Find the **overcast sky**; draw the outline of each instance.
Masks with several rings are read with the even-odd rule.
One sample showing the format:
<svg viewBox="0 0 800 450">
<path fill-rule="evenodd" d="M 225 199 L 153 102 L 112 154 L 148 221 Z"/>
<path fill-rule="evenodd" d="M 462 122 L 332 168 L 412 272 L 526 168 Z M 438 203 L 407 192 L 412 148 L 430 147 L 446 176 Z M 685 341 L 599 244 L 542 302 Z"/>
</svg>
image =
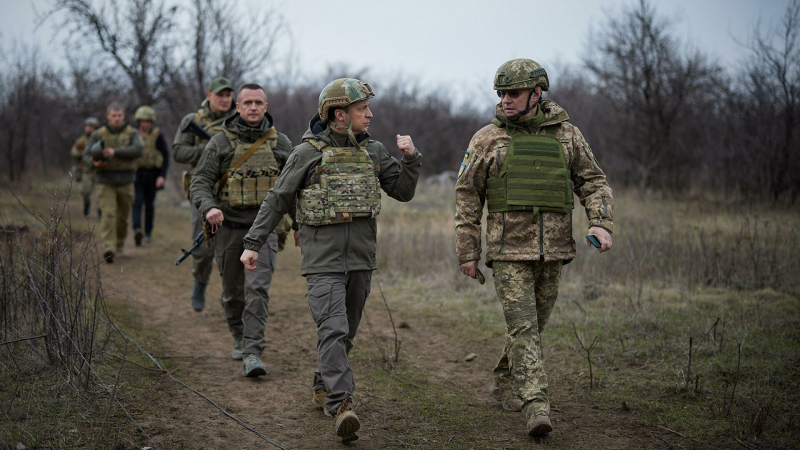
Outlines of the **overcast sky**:
<svg viewBox="0 0 800 450">
<path fill-rule="evenodd" d="M 585 54 L 591 31 L 600 31 L 607 21 L 607 14 L 620 11 L 623 6 L 635 4 L 636 0 L 564 0 L 541 2 L 526 0 L 484 1 L 472 0 L 399 0 L 392 1 L 360 0 L 295 0 L 271 2 L 290 26 L 294 42 L 294 54 L 302 71 L 313 74 L 323 73 L 330 63 L 344 63 L 353 68 L 367 67 L 376 76 L 384 77 L 399 72 L 437 86 L 471 90 L 484 84 L 490 96 L 492 78 L 498 66 L 507 60 L 522 57 L 535 59 L 552 72 L 566 64 L 577 64 Z M 723 66 L 732 67 L 747 53 L 734 41 L 735 36 L 745 42 L 758 19 L 765 25 L 777 25 L 790 0 L 671 0 L 652 2 L 661 16 L 674 19 L 680 38 L 719 60 Z M 47 5 L 44 0 L 24 1 L 1 0 L 3 13 L 0 22 L 4 47 L 11 39 L 39 41 L 45 53 L 56 59 L 63 53 L 59 39 L 52 41 L 52 27 L 34 31 L 34 8 L 42 9 Z M 267 2 L 243 0 L 255 8 Z"/>
</svg>

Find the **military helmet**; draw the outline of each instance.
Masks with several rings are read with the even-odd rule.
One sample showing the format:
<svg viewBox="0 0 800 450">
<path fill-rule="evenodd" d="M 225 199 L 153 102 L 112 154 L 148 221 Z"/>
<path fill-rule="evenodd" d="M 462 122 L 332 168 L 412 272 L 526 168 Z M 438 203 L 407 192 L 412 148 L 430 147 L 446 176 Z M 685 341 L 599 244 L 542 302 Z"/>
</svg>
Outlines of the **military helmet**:
<svg viewBox="0 0 800 450">
<path fill-rule="evenodd" d="M 100 124 L 99 120 L 95 117 L 89 117 L 85 119 L 84 123 L 85 127 L 87 125 L 91 126 L 95 128 L 99 128 Z"/>
<path fill-rule="evenodd" d="M 134 116 L 134 120 L 138 121 L 145 120 L 153 122 L 157 121 L 156 120 L 156 113 L 152 106 L 144 105 L 136 109 Z"/>
<path fill-rule="evenodd" d="M 541 87 L 543 91 L 547 91 L 549 87 L 549 80 L 545 69 L 538 63 L 530 59 L 521 58 L 508 61 L 499 67 L 495 75 L 494 82 L 494 90 L 532 89 L 537 86 Z"/>
<path fill-rule="evenodd" d="M 351 78 L 341 78 L 329 83 L 321 92 L 319 98 L 318 110 L 320 114 L 320 118 L 324 121 L 328 121 L 328 111 L 334 108 L 341 107 L 345 107 L 356 102 L 369 99 L 374 97 L 374 93 L 369 85 L 359 80 Z"/>
</svg>

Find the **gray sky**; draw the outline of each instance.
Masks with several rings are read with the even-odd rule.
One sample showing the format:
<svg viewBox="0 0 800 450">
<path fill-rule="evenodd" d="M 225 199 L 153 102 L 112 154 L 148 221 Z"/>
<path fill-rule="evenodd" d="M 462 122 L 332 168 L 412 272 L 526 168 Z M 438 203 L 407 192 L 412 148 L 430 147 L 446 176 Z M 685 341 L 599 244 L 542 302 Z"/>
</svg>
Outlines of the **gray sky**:
<svg viewBox="0 0 800 450">
<path fill-rule="evenodd" d="M 495 1 L 461 0 L 406 0 L 386 1 L 348 0 L 339 2 L 328 0 L 293 0 L 273 3 L 283 14 L 293 36 L 295 57 L 302 73 L 322 74 L 329 63 L 345 63 L 354 69 L 366 67 L 377 77 L 391 76 L 399 72 L 405 77 L 412 76 L 424 82 L 458 91 L 475 92 L 484 85 L 488 99 L 492 94 L 490 84 L 496 68 L 506 60 L 521 57 L 534 58 L 552 73 L 565 64 L 578 64 L 584 55 L 592 30 L 599 31 L 606 22 L 606 12 L 618 12 L 622 6 L 634 4 L 636 0 L 568 0 L 537 2 L 517 0 Z M 723 66 L 733 67 L 747 52 L 734 42 L 733 35 L 745 42 L 759 17 L 764 25 L 778 23 L 790 0 L 671 0 L 654 2 L 659 15 L 674 19 L 680 38 L 719 60 Z M 4 47 L 12 39 L 38 41 L 46 54 L 58 59 L 63 52 L 58 39 L 53 43 L 51 27 L 34 33 L 34 6 L 44 9 L 45 1 L 21 2 L 0 0 L 3 5 L 0 27 Z M 251 8 L 265 3 L 250 0 Z"/>
</svg>

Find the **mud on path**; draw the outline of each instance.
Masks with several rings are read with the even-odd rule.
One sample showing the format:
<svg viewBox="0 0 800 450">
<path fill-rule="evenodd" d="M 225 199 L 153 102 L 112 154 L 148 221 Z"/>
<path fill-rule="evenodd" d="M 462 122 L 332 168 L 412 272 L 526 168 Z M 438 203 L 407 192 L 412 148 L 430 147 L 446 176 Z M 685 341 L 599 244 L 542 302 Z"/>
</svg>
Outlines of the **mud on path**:
<svg viewBox="0 0 800 450">
<path fill-rule="evenodd" d="M 305 297 L 305 279 L 300 276 L 300 251 L 292 246 L 280 253 L 270 292 L 269 318 L 265 334 L 268 345 L 262 357 L 268 375 L 253 379 L 241 377 L 241 362 L 230 360 L 232 341 L 218 301 L 221 289 L 219 274 L 214 273 L 207 294 L 206 310 L 197 314 L 188 305 L 192 284 L 190 259 L 179 267 L 173 265 L 181 247 L 188 244 L 188 211 L 158 211 L 154 242 L 135 248 L 130 237 L 124 255 L 108 268 L 105 291 L 128 302 L 144 324 L 161 339 L 162 356 L 169 356 L 176 377 L 210 398 L 226 410 L 287 449 L 343 448 L 333 432 L 333 421 L 311 405 L 311 375 L 316 366 L 316 335 Z M 643 427 L 618 405 L 603 404 L 565 390 L 567 374 L 560 372 L 558 354 L 546 355 L 551 386 L 553 433 L 545 440 L 535 440 L 526 436 L 523 414 L 506 412 L 487 394 L 493 365 L 502 345 L 500 338 L 464 343 L 464 330 L 446 317 L 420 317 L 397 311 L 395 321 L 407 321 L 411 326 L 404 331 L 400 361 L 394 371 L 385 368 L 364 320 L 351 358 L 357 382 L 357 412 L 362 423 L 360 438 L 347 447 L 370 449 L 395 448 L 481 448 L 514 449 L 538 447 L 573 449 L 671 448 L 662 438 L 670 435 L 654 427 Z M 207 401 L 164 376 L 159 376 L 157 401 L 134 408 L 135 417 L 161 448 L 276 448 L 227 417 Z M 387 337 L 392 333 L 375 285 L 366 309 L 377 335 Z M 471 363 L 453 361 L 473 351 L 481 356 Z M 143 437 L 138 441 L 144 446 L 150 443 Z"/>
</svg>

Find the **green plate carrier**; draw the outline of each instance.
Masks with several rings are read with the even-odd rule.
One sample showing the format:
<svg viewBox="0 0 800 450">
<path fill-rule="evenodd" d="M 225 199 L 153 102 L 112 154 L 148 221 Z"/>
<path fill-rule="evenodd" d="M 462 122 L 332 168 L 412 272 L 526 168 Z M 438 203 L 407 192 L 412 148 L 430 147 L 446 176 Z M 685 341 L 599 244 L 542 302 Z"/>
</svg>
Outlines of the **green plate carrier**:
<svg viewBox="0 0 800 450">
<path fill-rule="evenodd" d="M 381 206 L 381 198 L 377 174 L 379 167 L 374 165 L 366 149 L 353 147 L 337 148 L 328 146 L 323 142 L 309 139 L 310 143 L 323 153 L 321 165 L 316 167 L 317 182 L 298 192 L 297 209 L 297 220 L 301 223 L 314 226 L 350 222 L 357 217 L 375 217 L 379 214 Z"/>
<path fill-rule="evenodd" d="M 488 209 L 490 213 L 528 210 L 536 212 L 541 211 L 569 213 L 573 205 L 573 197 L 571 177 L 560 142 L 555 136 L 558 126 L 551 126 L 546 129 L 546 135 L 518 135 L 512 138 L 501 166 L 499 178 L 487 180 L 487 193 Z"/>
</svg>

